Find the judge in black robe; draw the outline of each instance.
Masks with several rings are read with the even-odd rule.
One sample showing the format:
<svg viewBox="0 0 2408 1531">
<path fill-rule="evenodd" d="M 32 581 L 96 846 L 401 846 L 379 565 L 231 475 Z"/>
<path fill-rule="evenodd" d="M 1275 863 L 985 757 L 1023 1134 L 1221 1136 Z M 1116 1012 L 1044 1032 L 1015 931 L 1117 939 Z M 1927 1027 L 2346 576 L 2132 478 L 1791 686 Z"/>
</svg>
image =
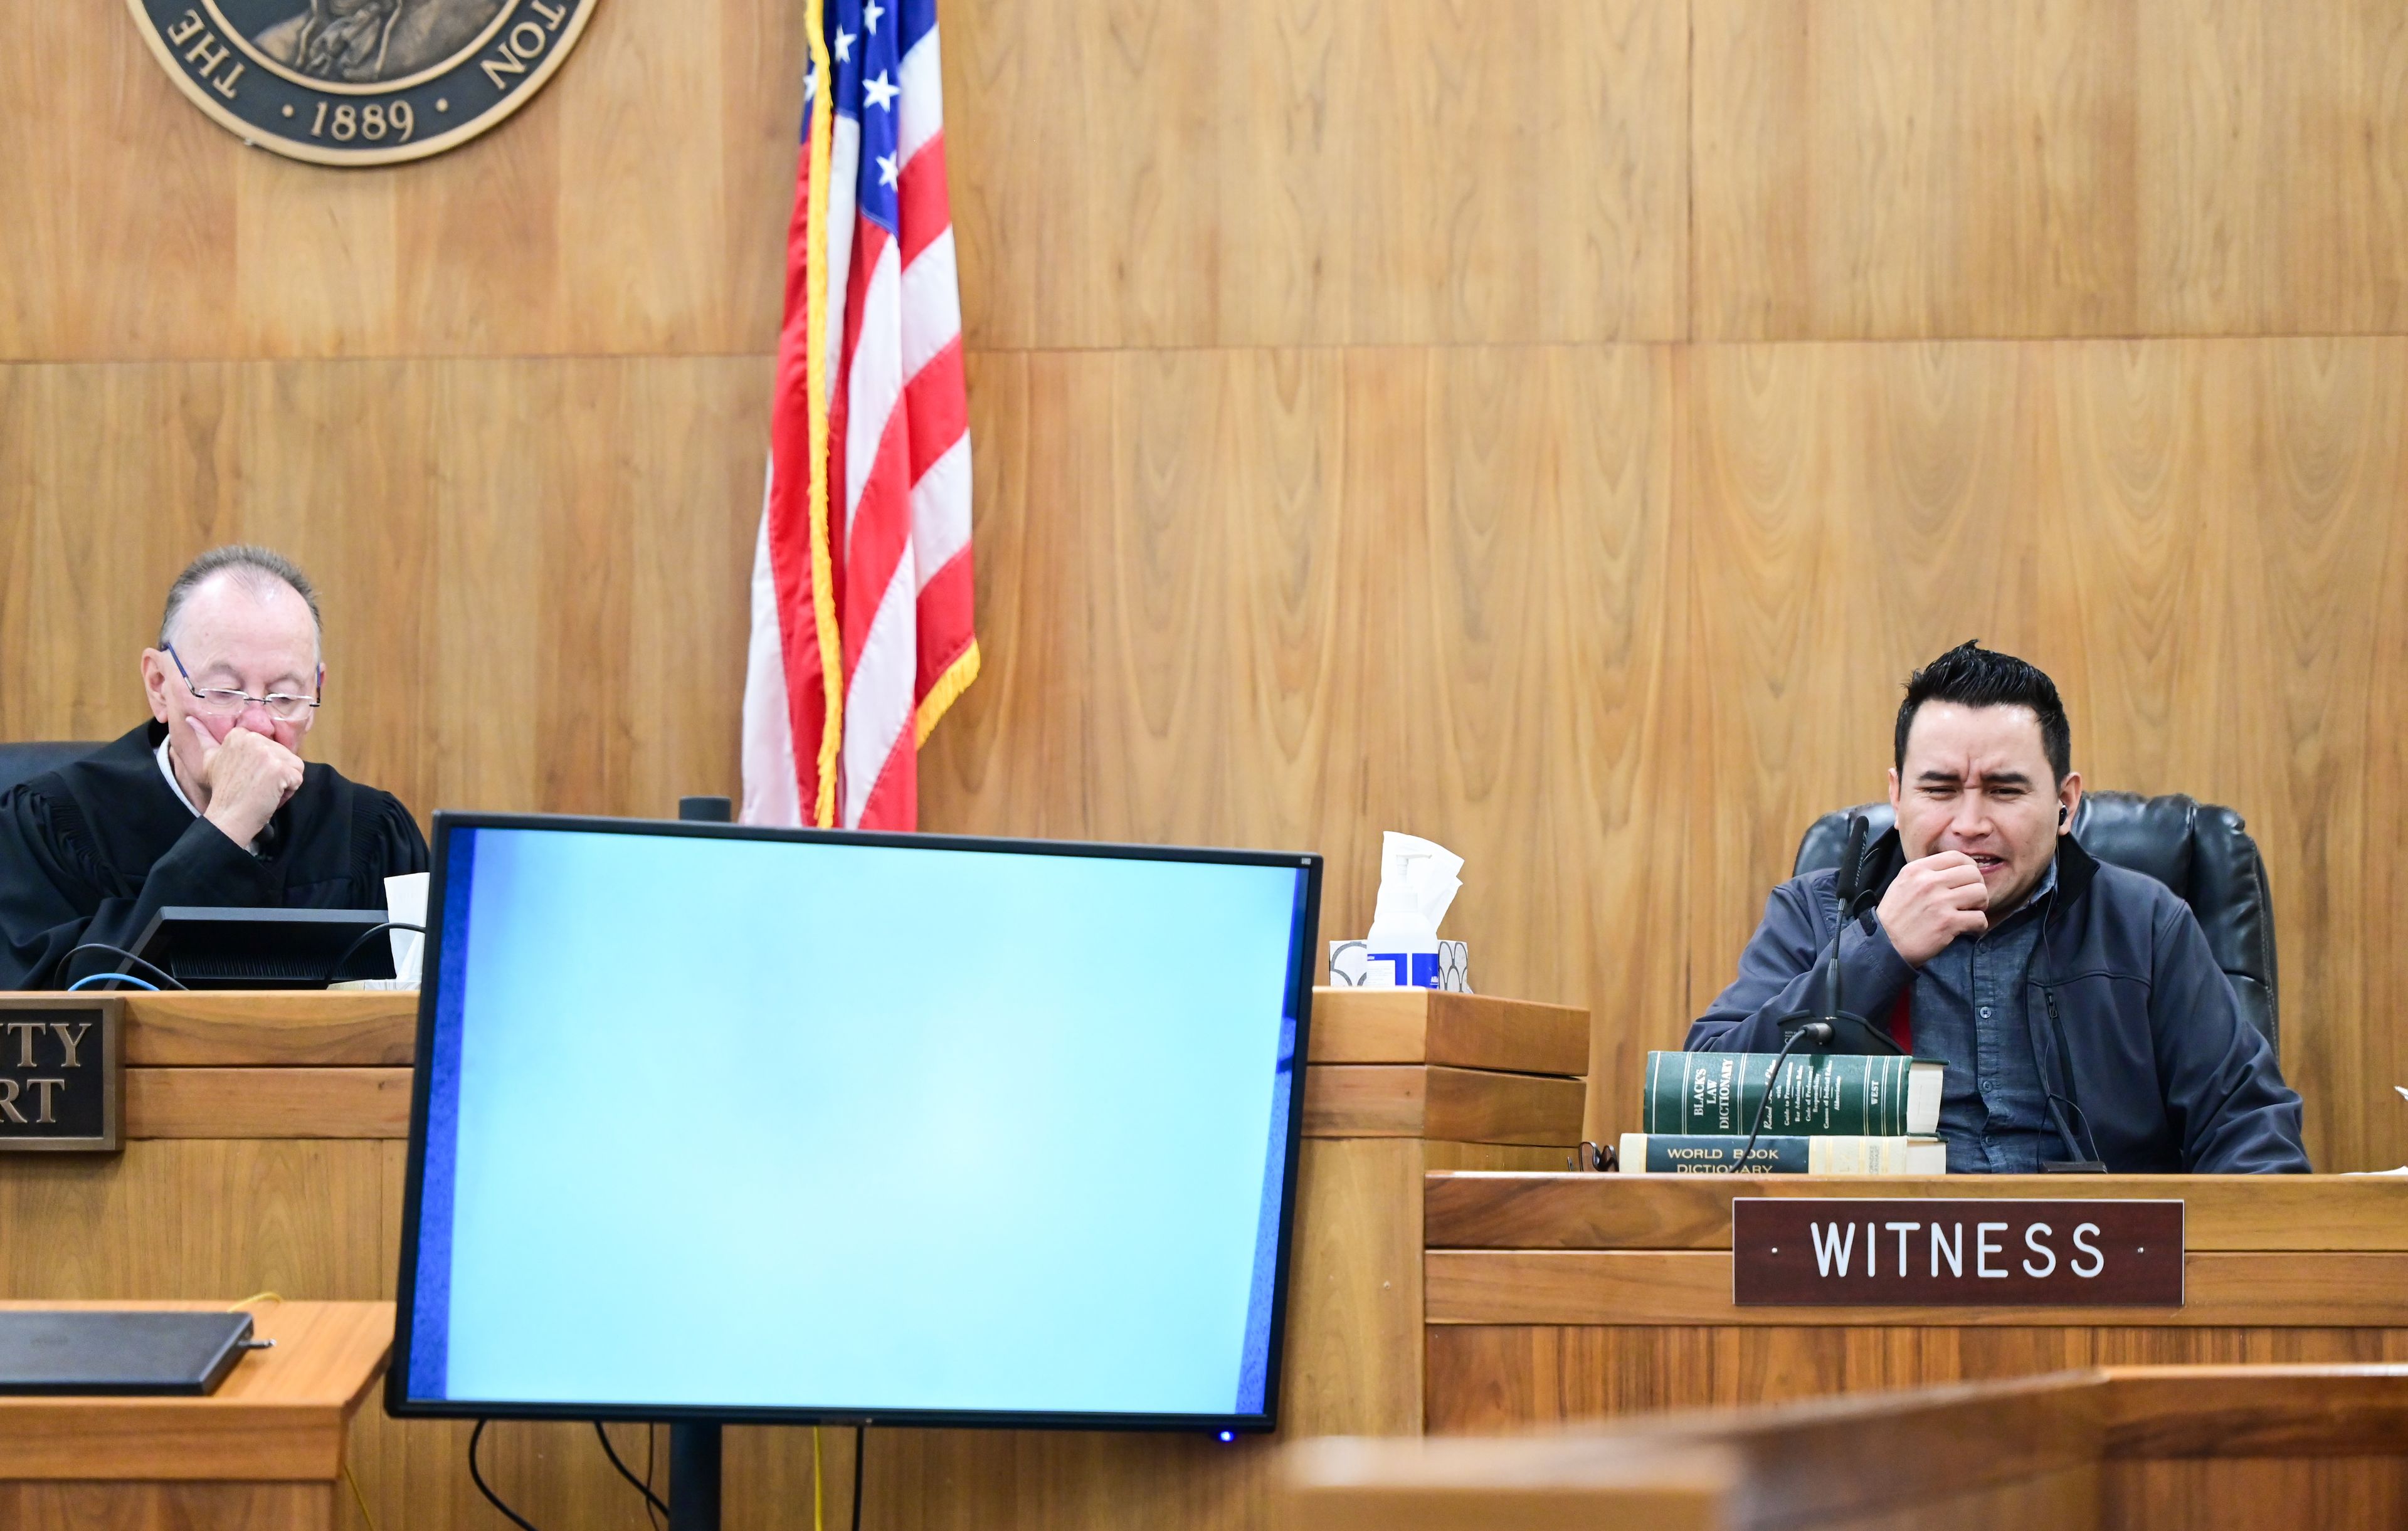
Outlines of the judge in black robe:
<svg viewBox="0 0 2408 1531">
<path fill-rule="evenodd" d="M 384 877 L 427 870 L 428 848 L 415 822 L 395 796 L 348 780 L 322 763 L 306 764 L 301 787 L 272 816 L 254 851 L 238 844 L 185 803 L 162 769 L 157 751 L 167 725 L 153 721 L 81 760 L 20 784 L 0 798 L 0 990 L 60 987 L 76 978 L 121 966 L 104 952 L 84 952 L 64 971 L 60 960 L 79 944 L 96 942 L 131 950 L 159 909 L 172 906 L 384 909 Z"/>
</svg>

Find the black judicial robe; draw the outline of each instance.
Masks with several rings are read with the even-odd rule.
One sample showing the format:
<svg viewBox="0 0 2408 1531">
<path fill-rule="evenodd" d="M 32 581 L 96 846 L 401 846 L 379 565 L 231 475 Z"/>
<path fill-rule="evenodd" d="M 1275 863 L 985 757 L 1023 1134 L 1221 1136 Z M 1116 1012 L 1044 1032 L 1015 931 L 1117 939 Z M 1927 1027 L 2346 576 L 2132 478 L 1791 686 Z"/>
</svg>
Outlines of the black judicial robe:
<svg viewBox="0 0 2408 1531">
<path fill-rule="evenodd" d="M 394 795 L 349 780 L 323 764 L 307 763 L 302 787 L 270 820 L 257 856 L 180 802 L 162 773 L 155 753 L 165 725 L 153 721 L 87 757 L 18 785 L 0 797 L 0 990 L 63 986 L 67 979 L 53 971 L 63 954 L 85 941 L 130 948 L 159 909 L 173 906 L 384 909 L 383 877 L 427 870 L 428 848 L 415 822 Z M 86 952 L 74 960 L 74 976 L 113 970 L 107 953 Z"/>
</svg>

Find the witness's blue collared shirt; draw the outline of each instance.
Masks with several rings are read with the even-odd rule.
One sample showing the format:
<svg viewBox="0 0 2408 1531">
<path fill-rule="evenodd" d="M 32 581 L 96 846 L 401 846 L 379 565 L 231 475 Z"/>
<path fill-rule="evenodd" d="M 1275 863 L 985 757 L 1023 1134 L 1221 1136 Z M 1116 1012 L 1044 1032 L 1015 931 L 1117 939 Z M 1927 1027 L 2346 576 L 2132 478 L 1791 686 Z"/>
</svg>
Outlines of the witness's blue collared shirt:
<svg viewBox="0 0 2408 1531">
<path fill-rule="evenodd" d="M 2034 1173 L 2061 1148 L 2050 1122 L 2046 1092 L 2031 1042 L 2027 979 L 2040 941 L 2042 911 L 2057 882 L 2054 862 L 2041 882 L 2019 907 L 1981 937 L 1963 936 L 1924 964 L 1914 979 L 1912 995 L 1913 1047 L 1916 1056 L 1946 1064 L 1939 1134 L 1946 1145 L 1950 1173 Z"/>
</svg>

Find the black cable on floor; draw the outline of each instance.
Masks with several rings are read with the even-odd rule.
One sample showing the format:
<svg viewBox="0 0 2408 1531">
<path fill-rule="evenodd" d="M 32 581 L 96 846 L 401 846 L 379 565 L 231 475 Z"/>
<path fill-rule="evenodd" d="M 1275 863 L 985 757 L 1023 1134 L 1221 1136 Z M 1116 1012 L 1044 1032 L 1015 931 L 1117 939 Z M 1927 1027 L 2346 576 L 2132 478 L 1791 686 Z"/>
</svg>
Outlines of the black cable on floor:
<svg viewBox="0 0 2408 1531">
<path fill-rule="evenodd" d="M 648 1519 L 668 1513 L 668 1506 L 653 1493 L 648 1479 L 638 1479 L 622 1460 L 600 1420 L 593 1421 L 595 1433 L 610 1464 L 625 1481 L 642 1494 L 647 1502 Z M 648 1436 L 648 1470 L 651 1466 L 650 1440 Z"/>
<path fill-rule="evenodd" d="M 503 1501 L 483 1478 L 479 1465 L 478 1451 L 480 1439 L 491 1420 L 480 1418 L 472 1432 L 468 1452 L 468 1466 L 473 1483 L 491 1505 L 523 1531 L 541 1531 L 534 1524 L 520 1515 Z"/>
</svg>

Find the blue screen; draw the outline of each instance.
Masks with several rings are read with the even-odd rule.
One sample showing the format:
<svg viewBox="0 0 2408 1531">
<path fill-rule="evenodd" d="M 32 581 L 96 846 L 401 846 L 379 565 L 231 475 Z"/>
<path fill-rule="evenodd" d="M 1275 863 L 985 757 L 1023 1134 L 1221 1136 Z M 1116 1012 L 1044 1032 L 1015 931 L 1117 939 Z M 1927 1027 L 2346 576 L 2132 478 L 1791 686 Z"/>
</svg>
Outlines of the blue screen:
<svg viewBox="0 0 2408 1531">
<path fill-rule="evenodd" d="M 1232 1417 L 1267 1414 L 1278 1245 L 1283 1221 L 1309 871 L 1302 866 L 545 828 L 451 826 L 428 978 L 432 1035 L 405 1368 L 408 1400 L 465 1405 Z"/>
</svg>

